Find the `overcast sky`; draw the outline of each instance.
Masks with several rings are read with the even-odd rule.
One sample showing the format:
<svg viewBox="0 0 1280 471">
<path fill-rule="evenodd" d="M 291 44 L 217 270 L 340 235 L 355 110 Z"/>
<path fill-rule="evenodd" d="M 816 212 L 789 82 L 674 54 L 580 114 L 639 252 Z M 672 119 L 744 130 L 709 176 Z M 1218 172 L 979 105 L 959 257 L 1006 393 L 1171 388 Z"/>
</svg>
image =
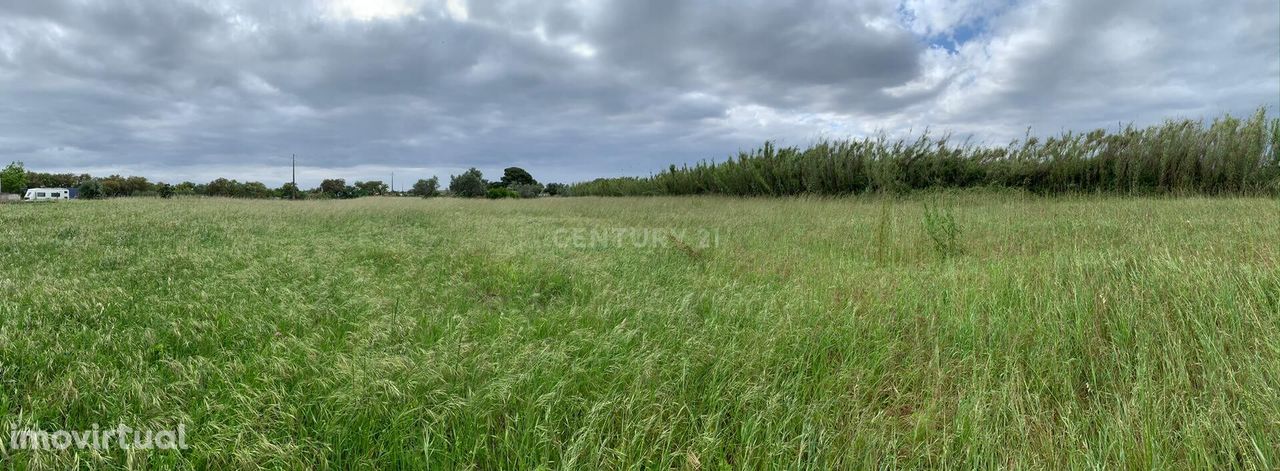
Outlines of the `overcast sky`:
<svg viewBox="0 0 1280 471">
<path fill-rule="evenodd" d="M 422 0 L 125 1 L 5 0 L 0 2 L 0 161 L 19 160 L 38 171 L 136 174 L 171 182 L 228 177 L 277 185 L 289 179 L 289 154 L 299 155 L 299 181 L 306 188 L 327 177 L 388 180 L 394 170 L 398 187 L 434 174 L 444 179 L 474 165 L 495 179 L 503 166 L 522 166 L 544 182 L 654 173 L 672 163 L 717 159 L 768 140 L 799 146 L 821 137 L 863 136 L 881 130 L 896 136 L 927 128 L 1002 143 L 1031 129 L 1036 134 L 1158 122 L 1165 118 L 1246 114 L 1260 106 L 1280 109 L 1280 3 L 1275 0 L 1026 0 L 1002 1 L 874 0 L 840 1 L 714 0 L 512 1 Z"/>
</svg>

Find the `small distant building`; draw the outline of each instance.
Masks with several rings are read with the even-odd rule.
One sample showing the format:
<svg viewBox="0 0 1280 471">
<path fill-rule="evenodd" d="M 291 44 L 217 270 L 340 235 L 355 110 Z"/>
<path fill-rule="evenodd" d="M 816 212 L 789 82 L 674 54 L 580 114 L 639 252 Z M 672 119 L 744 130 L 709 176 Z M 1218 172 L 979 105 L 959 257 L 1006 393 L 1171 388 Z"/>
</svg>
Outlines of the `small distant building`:
<svg viewBox="0 0 1280 471">
<path fill-rule="evenodd" d="M 22 199 L 32 201 L 47 201 L 71 199 L 76 198 L 78 192 L 74 189 L 64 188 L 32 188 L 27 190 Z"/>
</svg>

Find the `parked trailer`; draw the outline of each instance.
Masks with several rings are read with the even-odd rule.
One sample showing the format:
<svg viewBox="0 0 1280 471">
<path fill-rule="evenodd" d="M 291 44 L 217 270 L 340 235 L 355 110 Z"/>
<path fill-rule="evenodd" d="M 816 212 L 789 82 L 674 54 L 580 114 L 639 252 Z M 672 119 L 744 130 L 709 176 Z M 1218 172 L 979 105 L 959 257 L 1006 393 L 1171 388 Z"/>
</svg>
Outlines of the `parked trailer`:
<svg viewBox="0 0 1280 471">
<path fill-rule="evenodd" d="M 29 201 L 50 201 L 71 199 L 71 190 L 66 188 L 33 188 L 27 190 L 23 199 Z"/>
</svg>

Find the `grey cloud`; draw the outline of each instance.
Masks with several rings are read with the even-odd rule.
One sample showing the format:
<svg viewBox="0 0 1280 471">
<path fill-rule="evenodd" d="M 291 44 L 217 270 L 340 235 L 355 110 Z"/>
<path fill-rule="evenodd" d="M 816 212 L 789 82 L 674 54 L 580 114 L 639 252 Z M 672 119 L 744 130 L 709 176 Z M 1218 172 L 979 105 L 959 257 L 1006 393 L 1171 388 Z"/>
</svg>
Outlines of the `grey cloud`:
<svg viewBox="0 0 1280 471">
<path fill-rule="evenodd" d="M 667 0 L 639 2 L 617 1 L 595 25 L 589 36 L 602 47 L 604 57 L 643 79 L 660 79 L 680 87 L 697 87 L 749 101 L 810 108 L 816 105 L 824 108 L 859 107 L 872 100 L 884 100 L 878 90 L 908 81 L 919 72 L 918 59 L 923 46 L 898 23 L 876 32 L 866 22 L 892 18 L 893 11 L 875 3 L 824 2 L 811 0 L 799 2 L 729 1 L 690 2 Z M 841 98 L 833 103 L 819 102 L 824 97 Z"/>
<path fill-rule="evenodd" d="M 354 179 L 399 168 L 446 173 L 475 165 L 491 172 L 512 164 L 524 166 L 543 180 L 574 180 L 606 175 L 645 175 L 669 164 L 721 157 L 771 138 L 800 144 L 811 136 L 930 127 L 1001 137 L 1031 125 L 1050 131 L 1105 122 L 1278 105 L 1280 15 L 1268 0 L 1249 0 L 1218 6 L 1189 2 L 1020 2 L 981 22 L 989 28 L 951 56 L 934 49 L 913 30 L 906 7 L 893 0 L 767 2 L 762 0 L 546 2 L 519 0 L 468 3 L 467 20 L 461 22 L 434 0 L 405 15 L 365 20 L 335 18 L 328 0 L 195 2 L 56 1 L 0 3 L 0 130 L 0 160 L 24 160 L 38 170 L 120 169 L 194 178 L 235 177 L 237 168 L 273 184 L 283 181 L 289 154 L 298 153 L 310 174 Z"/>
</svg>

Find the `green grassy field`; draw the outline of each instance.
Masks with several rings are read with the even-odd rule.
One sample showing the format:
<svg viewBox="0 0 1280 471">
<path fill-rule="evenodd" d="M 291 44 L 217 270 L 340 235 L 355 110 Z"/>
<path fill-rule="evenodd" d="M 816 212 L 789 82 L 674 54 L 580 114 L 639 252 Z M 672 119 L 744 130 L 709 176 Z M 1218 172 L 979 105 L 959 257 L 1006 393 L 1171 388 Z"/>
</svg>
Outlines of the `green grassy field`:
<svg viewBox="0 0 1280 471">
<path fill-rule="evenodd" d="M 1031 197 L 1016 193 L 965 192 L 898 199 L 559 198 L 519 201 L 384 199 L 315 202 L 135 199 L 0 206 L 0 437 L 17 426 L 43 430 L 87 430 L 95 425 L 169 429 L 184 423 L 190 448 L 183 451 L 35 451 L 4 448 L 0 460 L 6 467 L 125 466 L 340 468 L 411 467 L 495 469 L 989 467 L 1280 468 L 1280 203 L 1273 199 Z"/>
</svg>

